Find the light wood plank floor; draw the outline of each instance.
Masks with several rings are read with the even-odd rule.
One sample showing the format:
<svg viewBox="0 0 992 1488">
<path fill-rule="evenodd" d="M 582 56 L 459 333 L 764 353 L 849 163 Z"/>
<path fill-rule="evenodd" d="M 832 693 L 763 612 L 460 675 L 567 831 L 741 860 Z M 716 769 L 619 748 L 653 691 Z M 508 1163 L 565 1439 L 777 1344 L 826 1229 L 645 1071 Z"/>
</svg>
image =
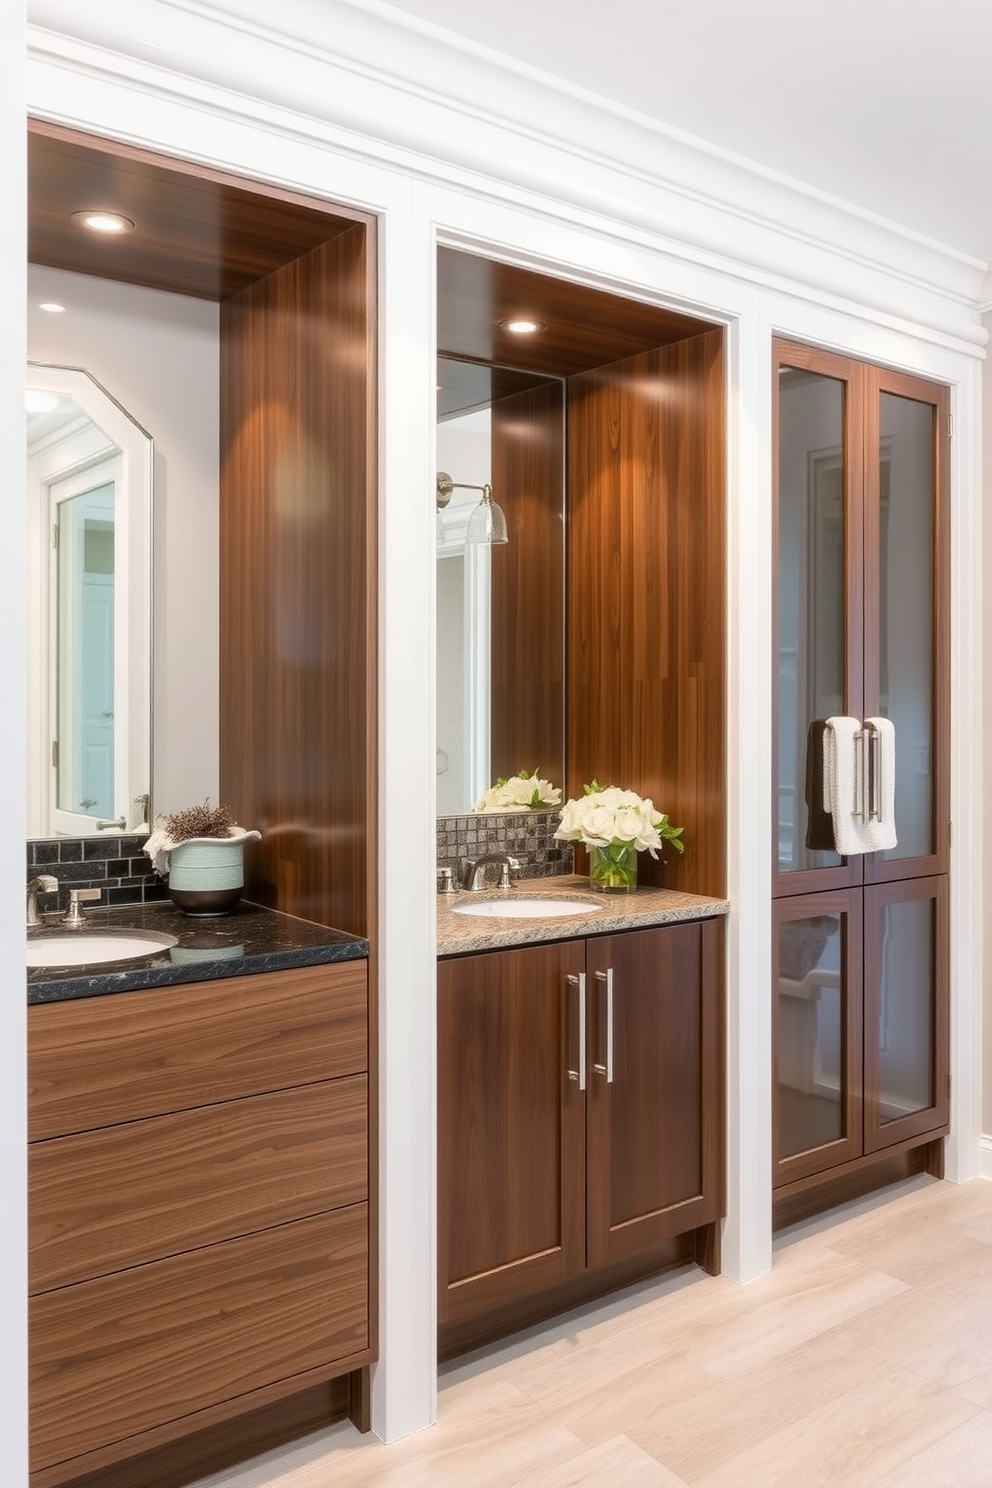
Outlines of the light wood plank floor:
<svg viewBox="0 0 992 1488">
<path fill-rule="evenodd" d="M 745 1286 L 686 1269 L 446 1367 L 439 1382 L 439 1425 L 389 1447 L 342 1425 L 203 1481 L 204 1488 L 569 1488 L 992 1488 L 992 1182 L 957 1186 L 920 1177 L 778 1236 L 773 1272 Z"/>
</svg>

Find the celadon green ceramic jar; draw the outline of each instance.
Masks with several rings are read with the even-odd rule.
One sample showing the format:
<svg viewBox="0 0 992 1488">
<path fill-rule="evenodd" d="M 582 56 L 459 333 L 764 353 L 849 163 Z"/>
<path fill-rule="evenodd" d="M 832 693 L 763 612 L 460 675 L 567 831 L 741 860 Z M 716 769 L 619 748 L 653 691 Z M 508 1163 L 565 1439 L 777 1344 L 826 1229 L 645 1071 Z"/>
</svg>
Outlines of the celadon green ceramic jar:
<svg viewBox="0 0 992 1488">
<path fill-rule="evenodd" d="M 169 855 L 169 894 L 176 906 L 191 916 L 216 916 L 231 912 L 242 897 L 244 884 L 244 845 L 246 841 L 260 839 L 261 834 L 256 830 L 237 831 L 226 838 L 188 838 L 171 849 Z"/>
</svg>

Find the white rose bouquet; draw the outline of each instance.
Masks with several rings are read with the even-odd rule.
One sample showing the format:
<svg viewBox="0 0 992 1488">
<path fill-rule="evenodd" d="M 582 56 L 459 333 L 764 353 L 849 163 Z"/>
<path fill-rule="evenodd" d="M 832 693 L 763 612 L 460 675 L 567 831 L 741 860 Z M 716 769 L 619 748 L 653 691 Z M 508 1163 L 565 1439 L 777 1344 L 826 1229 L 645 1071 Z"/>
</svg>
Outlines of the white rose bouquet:
<svg viewBox="0 0 992 1488">
<path fill-rule="evenodd" d="M 650 799 L 615 787 L 602 788 L 596 780 L 584 786 L 583 798 L 566 801 L 555 837 L 562 840 L 583 842 L 590 850 L 590 878 L 593 885 L 606 890 L 629 890 L 636 886 L 638 852 L 647 850 L 655 859 L 664 842 L 681 854 L 685 849 L 681 839 L 684 828 L 672 826 L 667 815 L 658 812 Z"/>
<path fill-rule="evenodd" d="M 515 775 L 507 778 L 500 777 L 472 807 L 475 813 L 487 813 L 547 809 L 559 806 L 561 802 L 561 790 L 539 776 L 536 769 L 532 774 L 522 770 Z"/>
</svg>

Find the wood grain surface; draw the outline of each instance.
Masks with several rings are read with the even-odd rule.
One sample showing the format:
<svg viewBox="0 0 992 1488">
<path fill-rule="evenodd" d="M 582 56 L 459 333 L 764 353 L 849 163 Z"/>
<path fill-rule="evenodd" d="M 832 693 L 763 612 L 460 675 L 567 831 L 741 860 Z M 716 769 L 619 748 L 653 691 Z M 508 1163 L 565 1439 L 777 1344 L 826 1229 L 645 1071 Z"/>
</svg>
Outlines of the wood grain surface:
<svg viewBox="0 0 992 1488">
<path fill-rule="evenodd" d="M 569 535 L 567 569 L 567 724 L 568 794 L 574 797 L 591 778 L 638 791 L 685 828 L 686 854 L 664 853 L 664 886 L 715 895 L 725 891 L 726 771 L 725 706 L 725 369 L 722 331 L 714 331 L 569 380 Z M 645 882 L 660 883 L 661 865 L 642 853 L 640 867 Z"/>
<path fill-rule="evenodd" d="M 718 922 L 699 922 L 592 939 L 587 942 L 592 1062 L 587 1117 L 587 1254 L 590 1267 L 616 1262 L 654 1248 L 659 1242 L 718 1219 L 722 1203 L 722 1101 L 717 1082 L 722 1056 L 719 979 L 703 982 L 702 937 Z M 607 1080 L 608 1009 L 605 971 L 613 972 L 613 1080 Z"/>
<path fill-rule="evenodd" d="M 42 120 L 31 120 L 28 135 L 28 258 L 32 263 L 219 302 L 354 225 L 354 214 L 303 196 L 282 192 L 185 161 L 63 128 Z M 113 237 L 85 230 L 70 219 L 74 211 L 95 209 L 119 212 L 137 224 L 133 232 Z"/>
<path fill-rule="evenodd" d="M 367 1079 L 359 1075 L 31 1144 L 29 1151 L 30 1232 L 29 1269 L 31 1292 L 45 1291 L 367 1199 L 368 1189 Z"/>
<path fill-rule="evenodd" d="M 583 942 L 568 942 L 438 962 L 439 1318 L 443 1322 L 477 1314 L 517 1296 L 533 1294 L 584 1268 L 585 1100 L 567 1068 L 578 1068 L 578 989 L 565 978 L 584 969 Z"/>
<path fill-rule="evenodd" d="M 363 1071 L 368 1064 L 366 963 L 355 961 L 270 974 L 220 980 L 29 1007 L 28 1013 L 29 1135 L 33 1141 Z"/>
<path fill-rule="evenodd" d="M 246 893 L 259 903 L 361 935 L 370 935 L 374 888 L 375 796 L 375 564 L 373 250 L 366 228 L 358 226 L 225 302 L 221 310 L 220 792 L 237 816 L 261 829 L 264 838 L 246 858 Z"/>
<path fill-rule="evenodd" d="M 706 322 L 658 306 L 443 246 L 438 251 L 438 350 L 440 354 L 564 377 L 623 359 L 698 334 Z M 522 315 L 536 318 L 544 327 L 538 335 L 522 336 L 509 331 L 499 322 Z"/>
<path fill-rule="evenodd" d="M 564 386 L 556 382 L 494 402 L 491 412 L 492 481 L 495 497 L 506 514 L 509 536 L 508 545 L 492 549 L 491 571 L 492 588 L 490 774 L 492 779 L 534 769 L 560 786 L 564 778 L 564 480 Z"/>
<path fill-rule="evenodd" d="M 336 1361 L 360 1350 L 367 1344 L 367 1210 L 358 1205 L 34 1297 L 30 1306 L 32 1468 L 42 1468 L 181 1417 L 213 1402 L 232 1400 L 276 1379 L 285 1379 L 322 1366 L 332 1375 Z"/>
</svg>

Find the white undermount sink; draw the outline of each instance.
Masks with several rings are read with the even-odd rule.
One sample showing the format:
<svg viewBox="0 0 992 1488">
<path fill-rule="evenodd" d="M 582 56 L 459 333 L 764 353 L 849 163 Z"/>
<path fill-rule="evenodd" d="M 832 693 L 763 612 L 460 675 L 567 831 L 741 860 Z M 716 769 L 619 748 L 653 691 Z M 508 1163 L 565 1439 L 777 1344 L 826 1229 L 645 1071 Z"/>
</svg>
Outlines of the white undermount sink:
<svg viewBox="0 0 992 1488">
<path fill-rule="evenodd" d="M 465 900 L 451 906 L 453 913 L 469 916 L 479 916 L 491 918 L 562 918 L 588 914 L 603 907 L 599 902 L 586 899 L 525 897 L 521 896 L 502 899 Z"/>
<path fill-rule="evenodd" d="M 160 932 L 146 931 L 105 932 L 99 931 L 71 931 L 66 933 L 29 939 L 26 948 L 26 963 L 28 968 L 51 967 L 58 968 L 109 963 L 145 957 L 177 943 L 177 937 Z"/>
</svg>

